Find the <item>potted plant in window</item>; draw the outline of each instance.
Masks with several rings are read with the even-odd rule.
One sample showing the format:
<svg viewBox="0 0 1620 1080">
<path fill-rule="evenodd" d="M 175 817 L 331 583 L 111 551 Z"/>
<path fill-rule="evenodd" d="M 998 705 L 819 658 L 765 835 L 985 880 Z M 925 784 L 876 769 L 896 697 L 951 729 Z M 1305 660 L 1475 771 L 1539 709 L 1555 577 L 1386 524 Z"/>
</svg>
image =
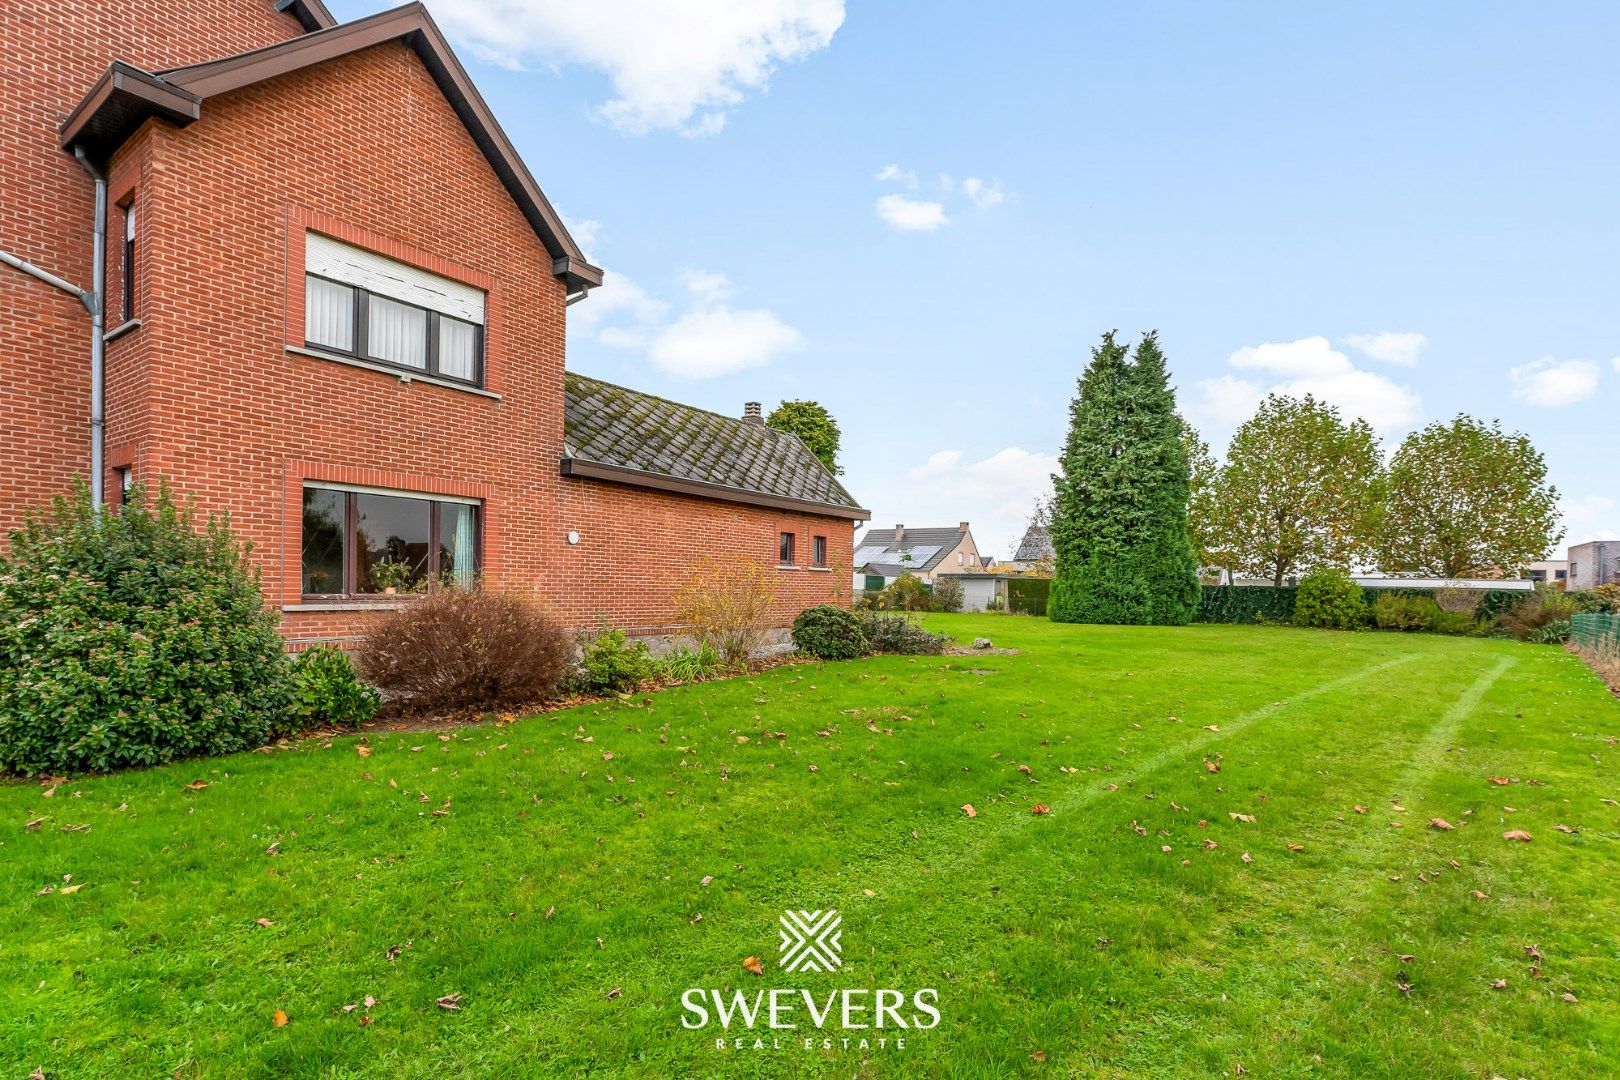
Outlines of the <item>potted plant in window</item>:
<svg viewBox="0 0 1620 1080">
<path fill-rule="evenodd" d="M 413 576 L 412 570 L 408 563 L 392 559 L 384 559 L 372 565 L 370 569 L 370 576 L 374 587 L 379 589 L 386 595 L 396 595 L 400 589 L 409 587 Z"/>
</svg>

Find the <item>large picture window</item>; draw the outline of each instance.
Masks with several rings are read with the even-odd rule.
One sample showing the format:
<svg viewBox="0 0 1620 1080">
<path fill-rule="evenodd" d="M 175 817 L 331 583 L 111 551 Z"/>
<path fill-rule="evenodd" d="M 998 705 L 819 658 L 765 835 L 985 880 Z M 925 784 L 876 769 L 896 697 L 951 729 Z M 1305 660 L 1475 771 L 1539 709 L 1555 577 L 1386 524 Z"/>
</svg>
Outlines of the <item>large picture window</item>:
<svg viewBox="0 0 1620 1080">
<path fill-rule="evenodd" d="M 479 566 L 480 507 L 475 503 L 403 494 L 391 494 L 308 485 L 303 490 L 302 556 L 302 593 L 312 597 L 354 597 L 413 591 L 433 581 L 448 585 L 471 586 Z"/>
<path fill-rule="evenodd" d="M 306 241 L 305 346 L 476 386 L 483 386 L 485 296 L 478 289 L 310 232 Z"/>
</svg>

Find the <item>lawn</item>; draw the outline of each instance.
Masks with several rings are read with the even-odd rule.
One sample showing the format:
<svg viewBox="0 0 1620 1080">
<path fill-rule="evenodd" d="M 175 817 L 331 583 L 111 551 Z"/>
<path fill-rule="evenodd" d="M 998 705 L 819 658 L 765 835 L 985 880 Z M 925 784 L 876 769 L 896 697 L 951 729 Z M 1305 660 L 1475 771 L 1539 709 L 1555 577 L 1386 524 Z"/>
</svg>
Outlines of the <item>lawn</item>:
<svg viewBox="0 0 1620 1080">
<path fill-rule="evenodd" d="M 982 633 L 1021 655 L 876 659 L 778 668 L 762 675 L 445 733 L 346 738 L 99 779 L 0 787 L 0 1076 L 60 1077 L 1006 1075 L 1336 1077 L 1613 1077 L 1620 1069 L 1620 727 L 1620 704 L 1562 650 L 1506 641 L 1219 626 L 1161 629 L 1059 626 L 1028 618 L 941 615 L 930 622 L 964 641 Z M 817 1033 L 802 1008 L 783 1019 L 801 1025 L 719 1050 L 720 1028 L 683 1029 L 685 990 L 773 989 L 937 991 L 937 1027 L 843 1032 L 837 1014 Z M 842 970 L 789 973 L 777 967 L 778 917 L 788 907 L 842 912 Z"/>
</svg>

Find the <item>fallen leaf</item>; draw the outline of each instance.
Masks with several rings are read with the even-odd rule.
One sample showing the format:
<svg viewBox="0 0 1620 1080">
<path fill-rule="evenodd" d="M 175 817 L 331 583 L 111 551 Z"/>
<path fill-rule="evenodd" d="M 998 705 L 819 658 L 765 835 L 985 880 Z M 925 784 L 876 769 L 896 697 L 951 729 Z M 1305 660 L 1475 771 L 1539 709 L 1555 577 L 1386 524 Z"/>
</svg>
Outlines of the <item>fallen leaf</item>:
<svg viewBox="0 0 1620 1080">
<path fill-rule="evenodd" d="M 1490 783 L 1497 786 L 1505 786 L 1515 782 L 1513 778 L 1505 777 L 1494 777 L 1487 777 Z"/>
<path fill-rule="evenodd" d="M 357 744 L 356 749 L 357 754 L 362 758 L 368 758 L 372 755 L 372 750 L 369 746 Z"/>
<path fill-rule="evenodd" d="M 371 1009 L 378 1003 L 378 999 L 368 995 L 363 1000 L 363 1004 L 366 1009 Z"/>
<path fill-rule="evenodd" d="M 267 918 L 260 918 L 256 920 L 256 925 L 267 928 L 273 926 L 273 922 Z"/>
<path fill-rule="evenodd" d="M 1219 732 L 1219 725 L 1211 724 L 1205 726 L 1204 729 L 1205 730 L 1213 732 Z"/>
<path fill-rule="evenodd" d="M 25 829 L 33 831 L 38 831 L 45 818 L 39 817 L 25 823 Z"/>
<path fill-rule="evenodd" d="M 1133 831 L 1142 836 L 1146 836 L 1149 832 L 1145 827 L 1140 825 L 1134 818 L 1130 824 Z"/>
<path fill-rule="evenodd" d="M 602 760 L 606 762 L 614 760 L 614 754 L 610 751 L 604 751 L 602 754 Z"/>
<path fill-rule="evenodd" d="M 1392 803 L 1391 808 L 1393 812 L 1402 813 L 1406 813 L 1406 808 L 1396 803 Z"/>
<path fill-rule="evenodd" d="M 1046 815 L 1051 813 L 1051 808 L 1043 803 L 1037 803 L 1032 807 L 1030 812 L 1034 815 L 1041 816 Z"/>
<path fill-rule="evenodd" d="M 742 966 L 747 970 L 756 975 L 763 975 L 763 966 L 762 962 L 758 956 L 749 956 L 743 961 Z"/>
<path fill-rule="evenodd" d="M 1430 827 L 1442 831 L 1452 831 L 1455 827 L 1442 818 L 1430 818 L 1429 823 Z"/>
<path fill-rule="evenodd" d="M 1204 759 L 1203 766 L 1208 773 L 1219 773 L 1221 769 L 1220 763 L 1206 759 Z"/>
<path fill-rule="evenodd" d="M 186 790 L 190 790 L 194 791 L 203 789 L 209 786 L 205 780 L 197 779 L 185 786 Z"/>
<path fill-rule="evenodd" d="M 713 877 L 709 875 L 705 875 L 700 881 L 700 886 L 708 886 L 713 882 Z"/>
<path fill-rule="evenodd" d="M 1304 846 L 1302 844 L 1294 843 L 1287 844 L 1287 849 L 1292 852 L 1299 852 L 1304 850 Z"/>
<path fill-rule="evenodd" d="M 555 905 L 548 908 L 545 917 L 547 919 L 551 919 L 555 915 L 556 911 Z"/>
<path fill-rule="evenodd" d="M 284 1027 L 289 1023 L 289 1019 L 287 1015 L 283 1010 L 277 1009 L 274 1014 L 273 1021 L 276 1028 Z"/>
<path fill-rule="evenodd" d="M 1397 981 L 1396 985 L 1398 990 L 1405 995 L 1410 995 L 1411 991 L 1411 986 L 1405 982 Z"/>
<path fill-rule="evenodd" d="M 862 891 L 864 896 L 871 897 L 875 897 L 875 891 L 871 889 L 863 889 Z"/>
<path fill-rule="evenodd" d="M 1018 772 L 1028 775 L 1032 774 L 1032 770 L 1030 766 L 1026 764 L 1020 764 L 1016 767 Z"/>
<path fill-rule="evenodd" d="M 439 1007 L 448 1011 L 458 1011 L 461 1007 L 460 1003 L 461 993 L 455 993 L 439 997 L 435 1002 Z"/>
<path fill-rule="evenodd" d="M 1245 823 L 1254 823 L 1257 819 L 1252 815 L 1233 812 L 1229 812 L 1229 817 L 1237 821 Z"/>
<path fill-rule="evenodd" d="M 606 994 L 606 1000 L 613 1000 L 621 996 L 623 990 L 619 987 L 615 987 Z"/>
<path fill-rule="evenodd" d="M 1246 864 L 1252 862 L 1252 858 L 1248 852 L 1244 852 L 1240 857 L 1242 862 Z"/>
<path fill-rule="evenodd" d="M 57 891 L 59 895 L 70 895 L 80 890 L 84 886 L 80 882 L 79 884 L 65 885 Z"/>
<path fill-rule="evenodd" d="M 1507 989 L 1508 985 L 1507 980 L 1503 978 L 1499 978 L 1492 981 L 1491 988 L 1497 990 L 1502 990 Z"/>
<path fill-rule="evenodd" d="M 968 818 L 976 818 L 977 812 L 972 804 L 964 804 L 961 808 Z"/>
<path fill-rule="evenodd" d="M 54 796 L 56 790 L 56 786 L 52 786 L 47 788 L 42 791 L 42 797 L 46 798 L 50 798 Z"/>
<path fill-rule="evenodd" d="M 1502 834 L 1503 838 L 1510 841 L 1527 842 L 1531 841 L 1532 837 L 1529 832 L 1522 830 L 1509 830 Z"/>
<path fill-rule="evenodd" d="M 369 1015 L 363 1015 L 359 1018 L 358 1022 L 360 1026 L 367 1026 L 373 1023 L 375 1018 Z"/>
<path fill-rule="evenodd" d="M 1523 950 L 1528 958 L 1538 961 L 1544 960 L 1544 956 L 1539 951 L 1538 947 L 1533 944 L 1527 944 L 1523 946 Z"/>
<path fill-rule="evenodd" d="M 1570 835 L 1573 835 L 1578 831 L 1564 823 L 1558 823 L 1551 826 L 1556 830 L 1563 832 Z"/>
<path fill-rule="evenodd" d="M 1358 804 L 1353 807 L 1354 812 L 1358 814 L 1367 814 L 1367 807 Z"/>
<path fill-rule="evenodd" d="M 1212 839 L 1207 838 L 1203 841 L 1203 845 L 1206 850 L 1212 850 L 1218 847 L 1217 842 Z"/>
<path fill-rule="evenodd" d="M 1161 845 L 1161 852 L 1165 853 L 1169 853 L 1173 850 L 1170 845 Z"/>
<path fill-rule="evenodd" d="M 1578 998 L 1573 993 L 1565 991 L 1561 996 L 1561 1000 L 1567 1003 L 1573 1004 L 1578 1003 Z"/>
<path fill-rule="evenodd" d="M 1485 900 L 1489 898 L 1487 894 L 1479 890 L 1472 890 L 1470 894 L 1475 900 Z"/>
<path fill-rule="evenodd" d="M 1030 1054 L 1031 1059 L 1039 1063 L 1044 1063 L 1047 1059 L 1047 1053 L 1044 1051 L 1035 1051 Z"/>
</svg>

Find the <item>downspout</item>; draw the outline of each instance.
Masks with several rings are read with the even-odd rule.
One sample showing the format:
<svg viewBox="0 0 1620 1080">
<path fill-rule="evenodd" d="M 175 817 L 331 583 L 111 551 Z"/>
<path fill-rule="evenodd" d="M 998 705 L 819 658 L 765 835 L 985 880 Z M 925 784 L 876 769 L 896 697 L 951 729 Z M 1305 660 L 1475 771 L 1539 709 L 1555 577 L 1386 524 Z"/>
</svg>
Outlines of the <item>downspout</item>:
<svg viewBox="0 0 1620 1080">
<path fill-rule="evenodd" d="M 90 483 L 93 505 L 99 508 L 104 504 L 105 468 L 105 339 L 107 188 L 105 174 L 90 161 L 82 146 L 74 146 L 75 157 L 94 181 L 93 250 L 92 285 L 89 294 L 83 298 L 91 318 Z"/>
</svg>

